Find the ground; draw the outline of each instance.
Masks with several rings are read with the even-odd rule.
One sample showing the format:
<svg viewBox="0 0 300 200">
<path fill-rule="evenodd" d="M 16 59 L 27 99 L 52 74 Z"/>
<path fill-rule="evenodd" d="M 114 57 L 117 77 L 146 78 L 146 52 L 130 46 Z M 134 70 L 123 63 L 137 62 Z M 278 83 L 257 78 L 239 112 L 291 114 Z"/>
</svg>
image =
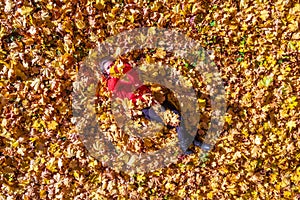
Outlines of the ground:
<svg viewBox="0 0 300 200">
<path fill-rule="evenodd" d="M 299 30 L 300 12 L 300 1 L 217 1 L 196 1 L 192 0 L 176 1 L 141 1 L 135 0 L 121 1 L 91 0 L 69 1 L 21 1 L 8 0 L 0 2 L 0 45 L 0 199 L 296 199 L 300 199 L 300 168 L 299 164 L 300 152 L 299 130 L 300 62 L 300 34 Z M 72 93 L 74 89 L 74 83 L 82 65 L 89 52 L 108 37 L 139 27 L 151 27 L 166 28 L 179 31 L 199 42 L 204 49 L 213 51 L 211 58 L 219 70 L 225 88 L 227 109 L 222 133 L 211 151 L 203 155 L 199 148 L 195 148 L 196 154 L 185 157 L 164 168 L 153 171 L 130 174 L 115 171 L 102 165 L 99 161 L 90 155 L 72 121 Z M 193 65 L 167 52 L 156 49 L 138 52 L 146 62 L 162 61 L 171 65 L 184 73 Z M 210 107 L 207 94 L 200 89 L 204 87 L 199 83 L 199 106 L 203 108 L 202 122 L 199 126 L 198 135 L 205 135 L 209 118 Z M 110 127 L 108 116 L 103 116 L 100 121 Z M 132 62 L 137 62 L 137 54 L 127 55 Z M 101 151 L 104 147 L 99 143 L 95 145 Z M 103 96 L 106 90 L 99 90 Z"/>
</svg>

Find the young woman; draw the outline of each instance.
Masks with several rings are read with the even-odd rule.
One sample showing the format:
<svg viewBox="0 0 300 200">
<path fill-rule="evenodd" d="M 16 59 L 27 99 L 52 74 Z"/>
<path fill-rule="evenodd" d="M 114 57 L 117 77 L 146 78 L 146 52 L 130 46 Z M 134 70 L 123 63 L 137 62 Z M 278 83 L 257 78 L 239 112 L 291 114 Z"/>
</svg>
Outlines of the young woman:
<svg viewBox="0 0 300 200">
<path fill-rule="evenodd" d="M 117 67 L 112 68 L 114 63 L 114 59 L 110 57 L 106 57 L 100 61 L 99 65 L 102 73 L 107 80 L 107 87 L 113 94 L 122 99 L 127 98 L 133 102 L 134 106 L 138 100 L 145 101 L 143 97 L 144 94 L 152 95 L 150 88 L 142 83 L 139 78 L 138 74 L 135 70 L 131 70 L 132 68 L 130 64 L 126 61 L 122 60 L 123 64 L 122 69 L 118 69 Z M 180 124 L 175 127 L 178 134 L 179 143 L 182 150 L 185 151 L 185 155 L 193 154 L 193 151 L 189 149 L 189 144 L 187 144 L 188 133 L 186 133 L 183 120 L 179 112 L 173 104 L 169 102 L 166 98 L 162 98 L 159 102 L 165 110 L 169 110 L 178 115 L 179 117 Z M 143 116 L 148 120 L 155 121 L 159 123 L 163 123 L 163 121 L 159 115 L 150 107 L 142 109 Z M 200 147 L 204 150 L 208 150 L 211 148 L 209 144 L 205 144 L 200 141 L 195 137 L 193 143 L 196 146 Z M 120 79 L 118 76 L 113 76 L 113 74 L 122 74 L 126 75 L 127 80 Z M 133 93 L 133 87 L 138 87 L 137 92 Z M 175 128 L 170 126 L 170 128 Z"/>
</svg>

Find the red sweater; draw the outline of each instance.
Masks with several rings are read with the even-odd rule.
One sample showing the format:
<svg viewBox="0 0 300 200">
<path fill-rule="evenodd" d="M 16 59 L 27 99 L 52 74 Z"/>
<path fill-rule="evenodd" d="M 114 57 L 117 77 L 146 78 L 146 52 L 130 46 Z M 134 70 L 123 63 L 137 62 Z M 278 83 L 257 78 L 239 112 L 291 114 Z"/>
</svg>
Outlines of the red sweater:
<svg viewBox="0 0 300 200">
<path fill-rule="evenodd" d="M 125 62 L 124 67 L 122 72 L 123 76 L 124 74 L 123 79 L 116 78 L 110 76 L 107 81 L 108 85 L 108 89 L 113 92 L 113 94 L 122 99 L 127 98 L 131 100 L 135 104 L 137 99 L 139 99 L 143 101 L 145 101 L 145 100 L 142 96 L 142 95 L 147 93 L 151 93 L 151 90 L 145 85 L 143 85 L 142 81 L 140 81 L 137 71 L 133 70 L 132 69 L 131 65 Z M 138 88 L 136 93 L 134 88 Z M 124 80 L 124 78 L 126 78 L 129 80 Z M 117 71 L 116 68 L 115 71 Z"/>
</svg>

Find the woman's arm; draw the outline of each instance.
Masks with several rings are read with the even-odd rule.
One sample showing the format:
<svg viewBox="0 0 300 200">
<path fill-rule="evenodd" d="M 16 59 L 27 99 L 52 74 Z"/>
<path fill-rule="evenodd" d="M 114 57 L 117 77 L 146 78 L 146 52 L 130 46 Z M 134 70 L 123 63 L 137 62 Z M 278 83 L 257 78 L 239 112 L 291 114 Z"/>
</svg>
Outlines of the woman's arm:
<svg viewBox="0 0 300 200">
<path fill-rule="evenodd" d="M 136 71 L 130 71 L 124 75 L 123 78 L 122 78 L 118 81 L 121 81 L 119 82 L 125 85 L 131 85 L 133 86 L 137 84 L 139 84 L 142 82 L 139 79 L 138 75 Z"/>
</svg>

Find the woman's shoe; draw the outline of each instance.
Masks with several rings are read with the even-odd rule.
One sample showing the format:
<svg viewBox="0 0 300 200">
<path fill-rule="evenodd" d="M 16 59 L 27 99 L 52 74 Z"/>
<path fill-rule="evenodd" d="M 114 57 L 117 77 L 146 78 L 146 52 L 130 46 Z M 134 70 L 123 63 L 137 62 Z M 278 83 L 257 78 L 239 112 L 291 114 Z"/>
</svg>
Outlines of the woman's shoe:
<svg viewBox="0 0 300 200">
<path fill-rule="evenodd" d="M 211 150 L 212 146 L 210 144 L 204 143 L 201 145 L 201 149 L 205 151 L 207 151 Z"/>
<path fill-rule="evenodd" d="M 187 149 L 184 153 L 184 155 L 190 155 L 194 153 L 193 151 L 188 149 L 188 151 Z"/>
<path fill-rule="evenodd" d="M 200 147 L 201 147 L 202 143 L 203 142 L 195 138 L 193 142 L 195 146 Z"/>
<path fill-rule="evenodd" d="M 195 138 L 193 142 L 195 146 L 199 147 L 203 150 L 205 151 L 209 151 L 211 149 L 211 145 L 206 143 L 204 143 L 201 141 Z"/>
</svg>

